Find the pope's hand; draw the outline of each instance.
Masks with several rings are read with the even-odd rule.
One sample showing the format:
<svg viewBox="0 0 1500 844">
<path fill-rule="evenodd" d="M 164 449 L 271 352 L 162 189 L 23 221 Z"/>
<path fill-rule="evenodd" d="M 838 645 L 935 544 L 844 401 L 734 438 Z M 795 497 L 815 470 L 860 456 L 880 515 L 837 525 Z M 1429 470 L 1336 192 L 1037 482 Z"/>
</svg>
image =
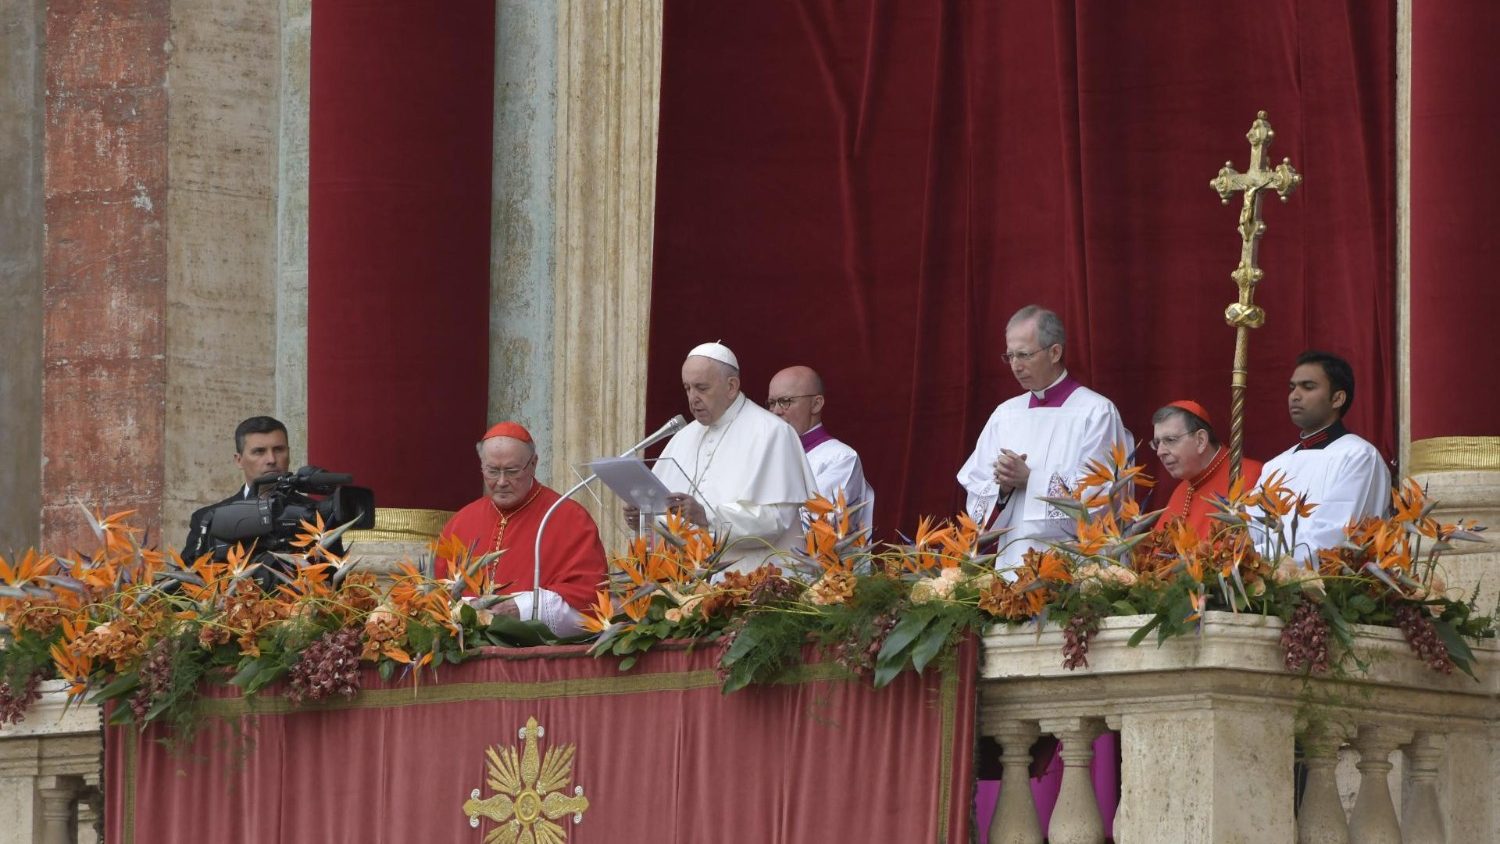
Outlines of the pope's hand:
<svg viewBox="0 0 1500 844">
<path fill-rule="evenodd" d="M 520 618 L 520 612 L 514 600 L 508 600 L 495 605 L 492 609 L 493 613 L 498 616 L 506 616 L 518 619 Z"/>
<path fill-rule="evenodd" d="M 1027 455 L 1016 453 L 1007 449 L 1002 449 L 1000 455 L 996 460 L 994 466 L 994 479 L 1001 489 L 1008 493 L 1025 487 L 1028 481 L 1030 470 L 1026 463 Z"/>
<path fill-rule="evenodd" d="M 690 522 L 701 527 L 708 527 L 708 522 L 704 508 L 696 499 L 686 493 L 673 493 L 667 499 L 669 512 L 675 513 L 685 518 Z"/>
<path fill-rule="evenodd" d="M 638 532 L 640 523 L 640 510 L 633 505 L 628 503 L 623 506 L 624 517 L 627 525 L 632 532 Z"/>
</svg>

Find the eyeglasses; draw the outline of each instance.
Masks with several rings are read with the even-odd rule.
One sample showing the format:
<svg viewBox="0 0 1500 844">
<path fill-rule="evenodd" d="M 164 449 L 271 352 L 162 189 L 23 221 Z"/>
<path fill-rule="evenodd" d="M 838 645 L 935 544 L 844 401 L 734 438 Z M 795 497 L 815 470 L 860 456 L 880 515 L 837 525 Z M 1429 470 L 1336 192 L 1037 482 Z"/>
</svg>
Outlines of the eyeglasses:
<svg viewBox="0 0 1500 844">
<path fill-rule="evenodd" d="M 1149 444 L 1153 450 L 1158 450 L 1163 446 L 1172 447 L 1184 439 L 1191 436 L 1193 432 L 1187 432 L 1180 434 L 1152 439 Z"/>
<path fill-rule="evenodd" d="M 1002 354 L 1002 358 L 1008 363 L 1021 362 L 1026 362 L 1046 350 L 1044 347 L 1030 352 L 1007 352 Z"/>
<path fill-rule="evenodd" d="M 515 479 L 525 472 L 533 464 L 529 460 L 525 465 L 518 467 L 500 468 L 487 465 L 482 465 L 482 473 L 485 478 L 491 480 L 497 480 L 501 478 L 510 479 Z"/>
<path fill-rule="evenodd" d="M 767 399 L 765 404 L 767 408 L 772 410 L 789 408 L 796 400 L 803 398 L 811 398 L 816 396 L 816 394 L 790 396 Z"/>
</svg>

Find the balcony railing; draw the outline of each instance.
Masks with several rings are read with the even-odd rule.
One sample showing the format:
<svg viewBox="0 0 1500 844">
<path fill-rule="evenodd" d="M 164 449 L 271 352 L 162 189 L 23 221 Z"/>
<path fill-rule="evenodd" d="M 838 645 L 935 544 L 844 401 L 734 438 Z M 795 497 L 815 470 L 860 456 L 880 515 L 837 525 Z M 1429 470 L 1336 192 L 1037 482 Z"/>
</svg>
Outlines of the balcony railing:
<svg viewBox="0 0 1500 844">
<path fill-rule="evenodd" d="M 1500 762 L 1500 645 L 1475 646 L 1477 682 L 1464 674 L 1441 675 L 1426 668 L 1394 629 L 1359 627 L 1357 648 L 1331 678 L 1307 678 L 1283 668 L 1279 621 L 1259 616 L 1207 613 L 1200 634 L 1128 647 L 1127 640 L 1146 617 L 1107 618 L 1090 644 L 1088 668 L 1063 669 L 1061 630 L 999 629 L 986 636 L 980 684 L 980 730 L 1001 742 L 1007 782 L 1026 782 L 1030 746 L 1043 733 L 1059 738 L 1065 770 L 1061 792 L 1047 830 L 1041 830 L 1029 788 L 1003 788 L 988 840 L 1001 844 L 1091 844 L 1104 841 L 1104 827 L 1088 772 L 1093 737 L 1106 728 L 1121 732 L 1122 794 L 1114 825 L 1117 842 L 1293 842 L 1309 843 L 1500 842 L 1500 796 L 1494 788 Z M 22 724 L 0 729 L 0 842 L 97 842 L 100 751 L 97 708 L 84 705 L 64 712 L 61 685 L 53 681 Z"/>
<path fill-rule="evenodd" d="M 1029 788 L 1004 788 L 989 832 L 993 844 L 1065 844 L 1092 844 L 1106 840 L 1089 772 L 1092 739 L 1106 728 L 1121 732 L 1121 798 L 1114 822 L 1116 842 L 1294 842 L 1310 843 L 1500 842 L 1500 818 L 1493 781 L 1500 768 L 1499 649 L 1489 642 L 1475 648 L 1477 681 L 1461 673 L 1439 675 L 1417 659 L 1397 629 L 1357 627 L 1357 646 L 1327 678 L 1307 678 L 1283 668 L 1279 619 L 1217 612 L 1206 614 L 1200 635 L 1169 639 L 1158 648 L 1154 635 L 1135 648 L 1126 643 L 1148 616 L 1105 619 L 1088 652 L 1089 668 L 1062 668 L 1063 633 L 1055 627 L 999 629 L 986 636 L 981 676 L 980 731 L 999 740 L 1006 781 L 1025 782 L 1031 743 L 1048 733 L 1060 740 L 1065 774 L 1048 830 L 1041 830 Z M 1339 765 L 1340 754 L 1358 763 Z"/>
</svg>

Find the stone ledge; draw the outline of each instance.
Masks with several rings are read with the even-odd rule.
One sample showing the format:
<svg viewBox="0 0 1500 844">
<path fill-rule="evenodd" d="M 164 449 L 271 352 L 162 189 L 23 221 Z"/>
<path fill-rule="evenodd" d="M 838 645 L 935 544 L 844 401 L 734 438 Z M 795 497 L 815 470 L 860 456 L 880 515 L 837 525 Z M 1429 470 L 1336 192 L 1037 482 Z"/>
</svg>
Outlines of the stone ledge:
<svg viewBox="0 0 1500 844">
<path fill-rule="evenodd" d="M 65 694 L 68 684 L 61 680 L 48 680 L 41 684 L 41 697 L 26 713 L 23 721 L 18 724 L 10 724 L 0 727 L 0 742 L 14 738 L 53 737 L 82 734 L 98 736 L 101 726 L 101 712 L 97 705 L 80 702 L 69 705 Z"/>
<path fill-rule="evenodd" d="M 1282 625 L 1278 619 L 1259 615 L 1207 612 L 1201 634 L 1172 638 L 1157 648 L 1153 633 L 1137 648 L 1126 645 L 1131 634 L 1151 619 L 1145 615 L 1105 619 L 1089 648 L 1089 667 L 1070 671 L 1062 666 L 1063 630 L 1052 625 L 1038 634 L 1034 626 L 994 630 L 984 636 L 985 652 L 980 675 L 984 705 L 1004 710 L 1005 717 L 1037 718 L 1059 714 L 1096 716 L 1185 709 L 1236 709 L 1324 702 L 1345 710 L 1378 713 L 1383 721 L 1419 726 L 1440 715 L 1455 728 L 1481 729 L 1493 722 L 1500 690 L 1500 646 L 1493 642 L 1473 644 L 1478 682 L 1464 674 L 1439 675 L 1417 660 L 1398 629 L 1357 625 L 1357 656 L 1368 665 L 1367 673 L 1340 678 L 1307 678 L 1284 669 L 1279 640 Z"/>
</svg>

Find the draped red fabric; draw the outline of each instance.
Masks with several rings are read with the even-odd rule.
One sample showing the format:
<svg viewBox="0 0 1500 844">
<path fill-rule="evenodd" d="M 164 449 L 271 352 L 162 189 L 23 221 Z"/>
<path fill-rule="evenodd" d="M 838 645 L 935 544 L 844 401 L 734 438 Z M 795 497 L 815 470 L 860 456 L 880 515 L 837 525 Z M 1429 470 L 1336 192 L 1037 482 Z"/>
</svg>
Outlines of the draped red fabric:
<svg viewBox="0 0 1500 844">
<path fill-rule="evenodd" d="M 692 344 L 720 338 L 738 353 L 747 392 L 760 401 L 775 370 L 798 362 L 820 369 L 828 388 L 827 428 L 860 451 L 878 496 L 877 527 L 912 532 L 919 514 L 951 515 L 963 503 L 954 476 L 995 404 L 1021 391 L 1002 359 L 1004 322 L 1020 306 L 1037 302 L 1060 311 L 1070 332 L 1066 363 L 1083 382 L 1115 400 L 1135 437 L 1149 440 L 1151 411 L 1172 400 L 1193 397 L 1226 421 L 1234 336 L 1221 314 L 1238 293 L 1229 275 L 1238 262 L 1237 198 L 1224 208 L 1207 184 L 1226 160 L 1248 166 L 1246 133 L 1258 110 L 1266 110 L 1277 133 L 1271 160 L 1289 157 L 1307 180 L 1286 206 L 1268 199 L 1259 301 L 1268 311 L 1268 325 L 1252 334 L 1246 454 L 1269 458 L 1295 441 L 1284 400 L 1297 353 L 1318 346 L 1351 359 L 1359 392 L 1347 422 L 1389 454 L 1394 451 L 1393 221 L 1394 2 L 1039 3 L 899 2 L 867 0 L 740 4 L 671 0 L 665 11 L 648 406 L 650 423 L 682 409 L 678 366 Z"/>
<path fill-rule="evenodd" d="M 1500 180 L 1500 161 L 1495 154 L 1495 139 L 1500 136 L 1500 100 L 1478 93 L 1500 84 L 1500 54 L 1494 47 L 1500 28 L 1500 5 L 1480 0 L 1459 0 L 1437 4 L 1412 4 L 1411 231 L 1411 435 L 1413 440 L 1442 436 L 1494 436 L 1500 433 L 1500 394 L 1476 388 L 1476 376 L 1484 383 L 1500 371 L 1500 354 L 1494 341 L 1495 314 L 1500 311 L 1500 285 L 1495 284 L 1493 268 L 1499 253 L 1492 230 L 1491 187 Z"/>
<path fill-rule="evenodd" d="M 429 5 L 389 0 L 328 0 L 313 7 L 310 125 L 307 393 L 309 462 L 356 475 L 356 482 L 375 489 L 379 506 L 457 509 L 477 490 L 472 444 L 486 425 L 488 384 L 489 272 L 494 40 L 494 0 L 450 0 L 437 15 Z"/>
<path fill-rule="evenodd" d="M 951 668 L 904 675 L 887 688 L 817 676 L 723 695 L 714 673 L 714 649 L 662 649 L 647 655 L 629 672 L 619 672 L 616 659 L 590 659 L 581 647 L 495 650 L 494 657 L 443 669 L 442 682 L 382 684 L 367 670 L 364 691 L 351 705 L 291 710 L 272 687 L 251 705 L 236 697 L 216 696 L 194 742 L 175 755 L 160 743 L 161 729 L 110 728 L 106 737 L 107 840 L 124 844 L 359 841 L 374 844 L 482 841 L 496 825 L 489 819 L 471 828 L 465 806 L 473 794 L 487 801 L 498 789 L 488 782 L 487 749 L 516 749 L 522 778 L 571 842 L 813 844 L 837 841 L 969 842 L 978 647 L 972 639 L 959 648 Z M 574 749 L 557 784 L 527 773 L 521 731 L 533 717 L 543 730 L 534 742 L 541 771 L 555 770 L 570 744 Z M 579 823 L 552 808 L 577 787 L 589 803 Z M 517 789 L 511 792 L 510 816 L 530 819 Z"/>
</svg>

